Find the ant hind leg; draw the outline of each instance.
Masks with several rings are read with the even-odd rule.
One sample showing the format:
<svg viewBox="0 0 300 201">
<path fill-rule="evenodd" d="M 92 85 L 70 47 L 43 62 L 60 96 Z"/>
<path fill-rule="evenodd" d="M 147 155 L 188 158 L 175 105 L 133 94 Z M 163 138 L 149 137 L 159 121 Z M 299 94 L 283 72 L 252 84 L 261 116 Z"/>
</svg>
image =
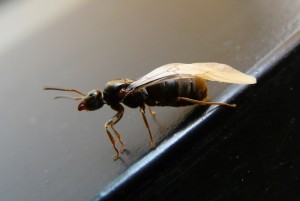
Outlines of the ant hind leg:
<svg viewBox="0 0 300 201">
<path fill-rule="evenodd" d="M 236 104 L 231 104 L 219 102 L 214 102 L 204 101 L 196 100 L 184 97 L 177 97 L 177 101 L 180 101 L 178 102 L 183 101 L 188 102 L 199 105 L 217 105 L 231 107 L 236 107 Z"/>
</svg>

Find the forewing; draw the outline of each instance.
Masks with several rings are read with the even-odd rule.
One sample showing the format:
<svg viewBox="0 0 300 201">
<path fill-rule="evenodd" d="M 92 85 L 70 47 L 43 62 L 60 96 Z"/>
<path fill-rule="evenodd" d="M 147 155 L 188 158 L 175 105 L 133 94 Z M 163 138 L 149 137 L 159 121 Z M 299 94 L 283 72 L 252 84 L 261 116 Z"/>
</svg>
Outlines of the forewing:
<svg viewBox="0 0 300 201">
<path fill-rule="evenodd" d="M 215 63 L 198 63 L 188 64 L 176 63 L 172 63 L 159 67 L 142 77 L 136 81 L 129 85 L 127 89 L 130 90 L 147 87 L 148 86 L 161 82 L 171 79 L 176 79 L 191 78 L 197 76 L 207 80 L 239 84 L 252 84 L 256 83 L 256 79 L 253 77 L 245 74 L 225 64 Z"/>
</svg>

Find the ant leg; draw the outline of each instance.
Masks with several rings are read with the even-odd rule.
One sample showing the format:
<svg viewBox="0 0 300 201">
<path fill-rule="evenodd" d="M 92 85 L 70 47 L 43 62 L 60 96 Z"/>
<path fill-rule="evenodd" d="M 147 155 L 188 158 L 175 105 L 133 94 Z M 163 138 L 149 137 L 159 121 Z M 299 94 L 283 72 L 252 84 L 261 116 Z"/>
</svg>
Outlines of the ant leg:
<svg viewBox="0 0 300 201">
<path fill-rule="evenodd" d="M 126 149 L 124 144 L 121 138 L 121 136 L 119 132 L 112 126 L 111 127 L 118 139 L 120 144 L 121 144 L 122 147 L 121 147 L 120 151 L 121 153 Z"/>
<path fill-rule="evenodd" d="M 219 102 L 212 102 L 204 101 L 196 100 L 184 97 L 177 97 L 177 101 L 184 101 L 189 102 L 194 104 L 203 105 L 217 105 L 231 107 L 236 107 L 236 104 L 231 104 Z"/>
<path fill-rule="evenodd" d="M 148 107 L 147 105 L 149 112 L 154 119 L 155 119 L 156 112 L 153 111 L 149 105 Z"/>
<path fill-rule="evenodd" d="M 116 155 L 114 157 L 113 155 L 113 160 L 115 160 L 119 158 L 119 152 L 117 148 L 116 149 L 116 144 L 114 139 L 110 132 L 106 126 L 105 124 L 105 128 L 108 136 L 112 144 L 115 151 L 116 151 Z"/>
<path fill-rule="evenodd" d="M 117 114 L 110 119 L 110 120 L 105 123 L 105 128 L 107 133 L 116 152 L 116 154 L 113 158 L 115 161 L 119 156 L 119 152 L 117 148 L 116 147 L 116 143 L 111 133 L 108 129 L 109 128 L 113 128 L 111 129 L 115 132 L 114 133 L 121 145 L 122 146 L 120 152 L 123 152 L 125 150 L 125 146 L 121 139 L 121 136 L 117 130 L 113 127 L 121 118 L 123 116 L 124 110 L 123 106 L 119 104 L 120 105 L 110 107 L 118 112 L 117 113 Z"/>
<path fill-rule="evenodd" d="M 160 126 L 160 125 L 156 118 L 156 112 L 152 110 L 150 106 L 146 105 L 148 108 L 149 112 L 156 124 Z"/>
<path fill-rule="evenodd" d="M 146 118 L 145 113 L 145 106 L 141 106 L 143 107 L 140 107 L 140 111 L 142 115 L 143 119 L 147 129 L 148 129 L 149 137 L 150 137 L 150 141 L 152 148 L 156 148 L 154 147 L 156 146 L 151 133 L 150 127 Z"/>
<path fill-rule="evenodd" d="M 120 151 L 121 153 L 125 150 L 125 146 L 121 138 L 121 136 L 119 132 L 114 128 L 114 126 L 122 117 L 124 113 L 124 107 L 120 104 L 118 105 L 110 107 L 118 112 L 111 120 L 112 120 L 112 121 L 110 125 L 110 126 L 114 132 L 115 136 L 119 139 L 118 140 L 122 147 L 121 147 Z"/>
</svg>

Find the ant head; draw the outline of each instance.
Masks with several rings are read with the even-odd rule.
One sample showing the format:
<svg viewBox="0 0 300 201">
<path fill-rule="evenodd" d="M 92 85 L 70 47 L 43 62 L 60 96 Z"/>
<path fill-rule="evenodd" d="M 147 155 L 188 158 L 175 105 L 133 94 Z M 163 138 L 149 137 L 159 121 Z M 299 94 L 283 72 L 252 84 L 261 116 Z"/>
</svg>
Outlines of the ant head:
<svg viewBox="0 0 300 201">
<path fill-rule="evenodd" d="M 98 90 L 93 90 L 89 92 L 87 96 L 83 97 L 83 99 L 79 105 L 78 104 L 78 109 L 79 111 L 84 110 L 91 111 L 99 109 L 104 105 L 104 102 L 102 97 L 102 93 Z"/>
<path fill-rule="evenodd" d="M 98 90 L 93 90 L 88 93 L 88 95 L 86 95 L 77 90 L 73 89 L 66 89 L 56 88 L 46 87 L 45 90 L 52 90 L 65 91 L 72 92 L 82 95 L 78 97 L 62 96 L 56 96 L 55 99 L 61 98 L 65 98 L 75 100 L 82 100 L 80 104 L 78 105 L 78 109 L 79 111 L 84 110 L 91 111 L 99 109 L 103 106 L 105 102 L 103 100 L 102 93 Z"/>
</svg>

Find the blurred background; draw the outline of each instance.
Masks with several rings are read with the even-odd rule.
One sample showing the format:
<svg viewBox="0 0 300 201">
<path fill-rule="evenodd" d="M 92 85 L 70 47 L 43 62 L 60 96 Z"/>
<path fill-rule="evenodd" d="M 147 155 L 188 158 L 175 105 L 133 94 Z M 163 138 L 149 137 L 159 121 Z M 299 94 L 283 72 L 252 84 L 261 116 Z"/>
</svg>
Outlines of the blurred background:
<svg viewBox="0 0 300 201">
<path fill-rule="evenodd" d="M 64 0 L 60 1 L 38 0 L 13 0 L 0 2 L 0 92 L 1 96 L 0 129 L 0 200 L 89 200 L 137 161 L 151 151 L 147 131 L 138 110 L 126 108 L 123 119 L 116 126 L 122 135 L 128 151 L 122 155 L 122 160 L 112 161 L 114 152 L 104 130 L 104 123 L 116 113 L 107 106 L 96 112 L 77 112 L 77 102 L 69 100 L 53 100 L 53 96 L 65 94 L 60 92 L 42 91 L 44 86 L 74 88 L 84 92 L 94 89 L 102 89 L 107 81 L 117 78 L 137 78 L 162 65 L 169 63 L 217 62 L 229 64 L 242 71 L 246 72 L 299 29 L 300 0 L 259 0 L 249 1 L 229 0 L 225 2 L 214 0 L 159 1 L 117 0 Z M 158 124 L 149 119 L 157 145 L 173 136 L 172 130 L 179 125 L 194 108 L 165 108 L 153 108 L 157 113 Z M 209 83 L 209 98 L 215 101 L 220 100 L 229 84 Z"/>
</svg>

